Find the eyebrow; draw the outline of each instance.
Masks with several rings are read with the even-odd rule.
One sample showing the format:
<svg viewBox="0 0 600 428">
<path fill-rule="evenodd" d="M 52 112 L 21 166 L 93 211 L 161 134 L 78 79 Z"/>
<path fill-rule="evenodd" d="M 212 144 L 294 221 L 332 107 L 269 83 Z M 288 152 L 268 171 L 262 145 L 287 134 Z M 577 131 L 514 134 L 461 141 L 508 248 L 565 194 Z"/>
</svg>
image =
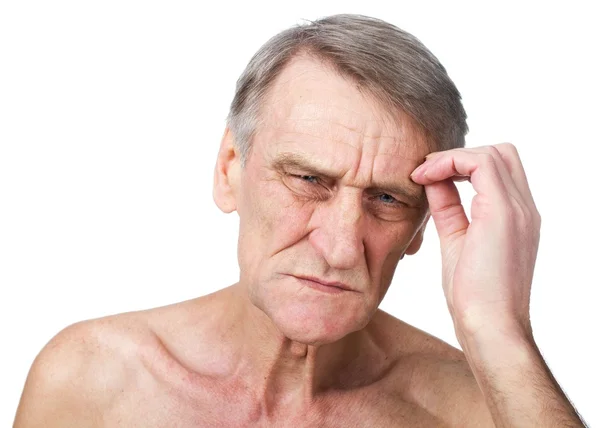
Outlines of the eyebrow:
<svg viewBox="0 0 600 428">
<path fill-rule="evenodd" d="M 309 175 L 313 175 L 332 180 L 340 180 L 344 175 L 322 166 L 315 166 L 310 161 L 300 154 L 285 152 L 277 155 L 272 163 L 273 167 L 278 171 L 285 172 L 285 168 L 296 168 L 301 170 Z M 403 199 L 414 207 L 419 207 L 423 206 L 428 202 L 422 185 L 415 188 L 396 183 L 374 183 L 370 188 L 386 193 L 401 195 Z"/>
<path fill-rule="evenodd" d="M 276 156 L 273 162 L 274 167 L 279 170 L 283 170 L 287 167 L 302 169 L 305 172 L 323 177 L 323 178 L 338 179 L 342 178 L 342 174 L 337 174 L 332 170 L 328 170 L 325 168 L 316 166 L 302 156 L 296 153 L 286 153 L 281 153 Z"/>
</svg>

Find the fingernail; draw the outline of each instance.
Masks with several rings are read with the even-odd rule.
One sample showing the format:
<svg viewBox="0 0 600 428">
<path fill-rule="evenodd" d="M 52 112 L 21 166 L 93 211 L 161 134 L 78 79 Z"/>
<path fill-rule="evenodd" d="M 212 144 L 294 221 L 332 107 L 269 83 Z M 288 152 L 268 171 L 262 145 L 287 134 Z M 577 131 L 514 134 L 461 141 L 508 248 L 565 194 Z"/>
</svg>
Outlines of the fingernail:
<svg viewBox="0 0 600 428">
<path fill-rule="evenodd" d="M 420 174 L 424 169 L 424 164 L 422 164 L 414 170 L 411 174 L 411 175 L 409 176 L 414 177 Z"/>
</svg>

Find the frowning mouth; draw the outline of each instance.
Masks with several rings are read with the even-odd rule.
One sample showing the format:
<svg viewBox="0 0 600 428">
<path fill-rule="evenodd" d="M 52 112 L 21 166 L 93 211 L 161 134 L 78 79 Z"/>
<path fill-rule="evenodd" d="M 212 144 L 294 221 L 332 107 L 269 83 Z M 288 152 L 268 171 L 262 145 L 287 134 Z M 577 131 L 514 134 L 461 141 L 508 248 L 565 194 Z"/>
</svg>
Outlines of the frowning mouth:
<svg viewBox="0 0 600 428">
<path fill-rule="evenodd" d="M 349 291 L 352 292 L 356 292 L 351 287 L 345 284 L 340 282 L 336 282 L 326 281 L 319 278 L 309 276 L 289 275 L 295 278 L 301 282 L 305 285 L 311 288 L 321 291 L 335 294 Z"/>
</svg>

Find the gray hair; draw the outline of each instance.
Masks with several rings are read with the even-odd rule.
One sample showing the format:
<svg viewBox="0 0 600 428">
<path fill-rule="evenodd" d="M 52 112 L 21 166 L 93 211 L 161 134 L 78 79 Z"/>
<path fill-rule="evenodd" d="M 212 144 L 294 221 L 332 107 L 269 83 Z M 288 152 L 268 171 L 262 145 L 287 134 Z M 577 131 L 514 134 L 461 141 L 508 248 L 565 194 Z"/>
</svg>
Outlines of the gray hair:
<svg viewBox="0 0 600 428">
<path fill-rule="evenodd" d="M 227 125 L 232 132 L 244 165 L 251 148 L 251 141 L 260 123 L 259 111 L 266 94 L 279 74 L 292 57 L 301 54 L 308 54 L 332 66 L 341 75 L 353 79 L 361 90 L 370 94 L 386 108 L 398 109 L 406 113 L 418 123 L 426 134 L 430 151 L 438 151 L 465 146 L 464 137 L 468 130 L 465 111 L 461 102 L 461 95 L 438 59 L 414 36 L 382 20 L 361 15 L 341 14 L 327 17 L 282 31 L 266 42 L 253 56 L 237 82 L 235 95 L 227 118 Z"/>
</svg>

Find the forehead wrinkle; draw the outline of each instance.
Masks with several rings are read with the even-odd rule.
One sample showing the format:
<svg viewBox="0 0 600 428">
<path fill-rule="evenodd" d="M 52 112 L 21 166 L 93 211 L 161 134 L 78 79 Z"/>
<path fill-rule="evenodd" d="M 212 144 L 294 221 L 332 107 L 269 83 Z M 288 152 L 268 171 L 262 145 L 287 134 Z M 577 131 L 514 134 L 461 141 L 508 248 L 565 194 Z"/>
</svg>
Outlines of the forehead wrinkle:
<svg viewBox="0 0 600 428">
<path fill-rule="evenodd" d="M 289 130 L 283 127 L 277 127 L 272 130 L 277 131 L 274 140 L 278 143 L 286 142 L 300 144 L 304 143 L 303 138 L 294 139 L 293 136 L 304 137 L 309 137 L 312 141 L 316 140 L 327 143 L 343 144 L 353 149 L 353 151 L 360 150 L 361 144 L 358 143 L 360 135 L 358 132 L 352 132 L 354 138 L 344 138 L 344 135 L 339 135 L 340 133 L 328 127 L 327 135 L 322 135 L 319 133 L 314 133 L 307 130 L 306 131 L 300 130 Z M 374 139 L 379 139 L 379 136 L 371 138 Z"/>
<path fill-rule="evenodd" d="M 359 145 L 359 156 L 356 169 L 354 171 L 354 179 L 364 183 L 373 183 L 377 181 L 375 176 L 379 175 L 396 178 L 406 181 L 410 173 L 413 169 L 412 166 L 420 157 L 417 148 L 419 143 L 415 140 L 412 145 L 407 139 L 411 134 L 403 133 L 400 143 L 398 138 L 385 139 L 377 138 L 372 145 L 368 139 L 363 139 L 362 144 Z M 408 193 L 417 193 L 416 188 L 414 192 L 410 192 L 410 187 Z"/>
<path fill-rule="evenodd" d="M 424 160 L 425 155 L 420 153 L 415 153 L 412 151 L 407 150 L 402 152 L 386 151 L 378 152 L 380 153 L 375 154 L 375 157 L 382 157 L 382 156 L 386 157 L 399 158 L 403 160 L 414 161 L 415 167 L 419 164 Z M 409 156 L 413 154 L 415 156 Z"/>
<path fill-rule="evenodd" d="M 405 135 L 398 136 L 384 135 L 378 132 L 371 133 L 360 129 L 337 122 L 333 122 L 327 123 L 320 118 L 312 119 L 287 120 L 279 125 L 276 125 L 270 128 L 274 133 L 279 134 L 275 140 L 282 141 L 282 137 L 286 135 L 292 136 L 307 137 L 325 142 L 329 141 L 349 146 L 356 150 L 362 151 L 361 147 L 370 144 L 376 144 L 380 147 L 395 146 L 412 146 L 407 140 Z M 321 123 L 325 126 L 302 126 L 302 124 L 310 124 L 312 123 Z M 394 154 L 394 152 L 386 150 L 384 153 Z M 299 126 L 288 126 L 290 122 L 294 125 L 301 125 Z M 302 143 L 301 138 L 295 142 Z"/>
<path fill-rule="evenodd" d="M 384 169 L 389 169 L 389 158 L 398 159 L 404 164 L 408 161 L 409 167 L 404 175 L 408 175 L 422 160 L 425 155 L 414 148 L 419 145 L 415 140 L 415 146 L 406 141 L 398 142 L 398 138 L 393 137 L 385 138 L 387 136 L 364 139 L 362 143 L 357 142 L 358 133 L 352 132 L 353 138 L 340 138 L 339 132 L 333 132 L 330 128 L 327 136 L 307 130 L 299 131 L 292 131 L 281 127 L 276 129 L 278 134 L 272 139 L 278 144 L 291 144 L 304 146 L 303 142 L 317 143 L 329 146 L 328 154 L 336 150 L 336 145 L 344 145 L 351 149 L 351 157 L 358 162 L 349 162 L 354 165 L 362 164 L 370 158 L 373 164 L 371 168 L 367 168 L 369 177 L 358 181 L 366 183 L 372 181 L 373 172 L 380 168 L 376 168 L 377 164 L 382 165 L 375 160 L 383 157 L 388 158 L 388 162 L 384 162 Z M 361 165 L 347 171 L 355 170 L 353 175 L 359 174 L 361 170 Z M 391 166 L 393 170 L 404 169 L 395 167 Z M 373 145 L 377 147 L 376 151 L 371 149 Z M 364 152 L 368 153 L 367 158 L 363 156 Z"/>
<path fill-rule="evenodd" d="M 395 143 L 406 139 L 406 133 L 412 134 L 416 125 L 405 112 L 391 108 L 367 90 L 358 86 L 355 80 L 343 74 L 330 64 L 305 53 L 299 53 L 283 69 L 272 84 L 260 106 L 267 110 L 272 109 L 272 114 L 265 115 L 263 119 L 283 116 L 287 119 L 310 121 L 306 114 L 316 116 L 315 121 L 326 120 L 332 111 L 347 112 L 351 115 L 341 115 L 352 122 L 359 122 L 360 128 L 347 124 L 337 124 L 351 131 L 360 132 L 364 138 L 376 137 L 386 141 L 381 134 L 387 130 L 393 130 L 391 134 L 400 134 L 401 138 L 393 137 L 389 138 Z M 373 122 L 382 130 L 375 133 L 369 131 Z M 303 106 L 309 107 L 303 111 Z M 323 82 L 327 83 L 324 87 Z"/>
<path fill-rule="evenodd" d="M 285 144 L 299 145 L 305 147 L 303 139 L 296 139 L 292 137 L 296 135 L 303 137 L 310 137 L 312 142 L 318 141 L 330 146 L 330 151 L 334 149 L 336 144 L 344 145 L 352 149 L 353 155 L 358 150 L 360 150 L 358 146 L 353 144 L 349 141 L 325 137 L 318 135 L 295 131 L 297 132 L 285 131 L 282 136 L 277 136 L 275 139 L 276 142 L 275 146 L 279 146 Z M 274 147 L 277 154 L 278 152 L 278 147 Z"/>
<path fill-rule="evenodd" d="M 333 99 L 323 99 L 319 98 L 321 95 L 294 93 L 290 90 L 280 94 L 274 94 L 269 98 L 267 102 L 263 103 L 261 115 L 264 118 L 281 117 L 285 120 L 312 120 L 330 120 L 340 116 L 350 120 L 352 122 L 381 122 L 381 120 L 375 117 L 367 117 L 365 113 L 354 109 L 349 106 L 341 103 L 352 104 L 356 102 L 350 97 L 346 96 L 342 93 L 336 93 Z"/>
<path fill-rule="evenodd" d="M 301 100 L 293 103 L 293 97 L 288 96 L 278 97 L 276 104 L 285 103 L 285 108 L 277 108 L 271 105 L 271 114 L 267 115 L 268 120 L 262 123 L 278 130 L 290 128 L 296 131 L 306 128 L 319 130 L 323 130 L 322 134 L 337 141 L 351 140 L 378 140 L 385 145 L 407 143 L 407 132 L 411 133 L 405 117 L 400 114 L 394 121 L 388 112 L 382 112 L 380 107 L 364 96 L 362 98 L 363 106 L 367 106 L 366 110 L 361 112 L 348 105 L 341 105 L 330 100 L 321 100 L 317 98 L 313 100 Z M 313 137 L 318 137 L 315 132 L 310 133 L 303 132 Z M 358 141 L 353 146 L 359 147 Z M 336 98 L 340 98 L 340 94 L 336 94 Z M 339 112 L 346 112 L 351 114 L 344 114 Z"/>
<path fill-rule="evenodd" d="M 311 137 L 315 140 L 348 146 L 353 151 L 352 155 L 357 157 L 361 163 L 363 150 L 362 150 L 360 145 L 354 145 L 349 141 L 336 139 L 332 141 L 321 136 L 317 135 L 299 132 L 291 132 L 287 131 L 284 135 L 288 135 L 289 134 L 294 135 L 307 136 Z M 397 153 L 390 152 L 374 153 L 374 157 L 386 156 L 398 158 L 405 160 L 414 160 L 416 165 L 421 158 L 410 158 Z M 302 141 L 299 141 L 293 138 L 276 138 L 277 146 L 288 143 L 295 145 L 302 144 Z M 275 150 L 275 157 L 280 153 L 277 147 Z M 331 147 L 332 150 L 335 147 Z M 359 154 L 356 154 L 357 150 Z M 339 157 L 335 158 L 339 160 Z"/>
<path fill-rule="evenodd" d="M 396 136 L 382 135 L 374 133 L 370 134 L 352 129 L 339 123 L 327 123 L 320 118 L 289 121 L 288 120 L 263 131 L 271 135 L 264 139 L 279 143 L 299 144 L 316 142 L 323 145 L 338 144 L 351 148 L 353 157 L 360 163 L 359 157 L 354 157 L 365 149 L 370 153 L 369 158 L 389 157 L 409 162 L 416 167 L 422 160 L 426 153 L 423 149 L 418 135 L 410 135 L 413 133 L 405 133 L 401 137 Z M 313 123 L 321 123 L 325 126 L 302 126 Z M 374 151 L 369 149 L 373 144 L 378 148 Z M 407 137 L 413 137 L 410 141 Z M 290 124 L 299 126 L 289 126 Z"/>
<path fill-rule="evenodd" d="M 351 133 L 357 133 L 362 137 L 366 139 L 371 139 L 390 140 L 393 142 L 402 142 L 403 138 L 395 136 L 378 133 L 369 134 L 366 132 L 358 128 L 351 125 L 346 125 L 342 123 L 335 122 L 328 124 L 329 129 L 333 125 L 336 127 L 343 128 Z M 293 122 L 296 123 L 302 122 L 315 123 L 323 122 L 323 120 L 319 118 L 315 118 L 313 119 L 294 119 Z M 284 129 L 283 125 L 274 128 L 277 129 Z"/>
<path fill-rule="evenodd" d="M 350 133 L 370 138 L 379 138 L 383 137 L 382 133 L 379 129 L 384 128 L 383 124 L 378 120 L 374 118 L 368 118 L 362 117 L 357 114 L 353 117 L 336 114 L 330 110 L 323 112 L 323 109 L 314 109 L 314 111 L 308 111 L 300 105 L 301 108 L 291 112 L 287 117 L 282 118 L 274 124 L 276 128 L 280 129 L 290 125 L 295 129 L 299 127 L 309 127 L 314 124 L 321 125 L 317 128 L 329 130 L 333 128 L 343 129 Z M 371 128 L 380 128 L 371 132 Z M 392 138 L 396 137 L 386 135 L 385 137 Z M 283 116 L 276 114 L 272 116 Z"/>
</svg>

